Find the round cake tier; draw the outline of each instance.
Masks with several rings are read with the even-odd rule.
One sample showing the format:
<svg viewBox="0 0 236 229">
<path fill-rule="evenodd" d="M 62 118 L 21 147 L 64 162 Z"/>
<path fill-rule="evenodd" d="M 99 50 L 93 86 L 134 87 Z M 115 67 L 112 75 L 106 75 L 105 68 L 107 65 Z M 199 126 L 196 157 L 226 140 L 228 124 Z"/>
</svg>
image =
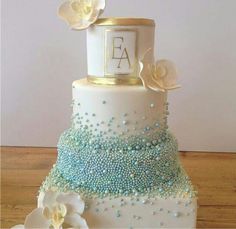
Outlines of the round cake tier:
<svg viewBox="0 0 236 229">
<path fill-rule="evenodd" d="M 139 61 L 141 60 L 148 49 L 153 49 L 154 47 L 155 24 L 153 20 L 141 18 L 103 18 L 97 20 L 94 24 L 89 27 L 87 31 L 87 53 L 88 75 L 99 78 L 108 77 L 112 76 L 125 79 L 128 77 L 134 78 L 138 78 Z M 153 62 L 153 52 L 150 51 L 149 60 Z"/>
<path fill-rule="evenodd" d="M 56 167 L 63 178 L 69 181 L 70 184 L 87 192 L 105 194 L 125 194 L 146 193 L 152 191 L 156 191 L 161 195 L 169 195 L 174 194 L 180 190 L 188 183 L 188 179 L 182 171 L 177 154 L 177 143 L 173 136 L 168 133 L 158 136 L 150 142 L 145 137 L 135 136 L 130 137 L 125 140 L 119 137 L 115 137 L 107 138 L 102 135 L 94 137 L 90 131 L 80 131 L 72 128 L 65 132 L 61 137 L 58 146 L 58 158 Z"/>
<path fill-rule="evenodd" d="M 51 190 L 61 192 L 69 192 L 78 193 L 85 202 L 85 211 L 82 217 L 87 221 L 89 228 L 160 228 L 196 228 L 197 202 L 196 194 L 192 187 L 191 182 L 187 179 L 187 175 L 182 171 L 182 179 L 179 180 L 179 185 L 173 185 L 171 188 L 171 192 L 165 190 L 161 192 L 158 190 L 145 193 L 133 193 L 128 195 L 126 194 L 94 193 L 88 190 L 82 189 L 79 185 L 75 185 L 73 181 L 63 178 L 56 165 L 55 165 L 41 187 L 40 193 Z"/>
<path fill-rule="evenodd" d="M 129 136 L 142 134 L 146 137 L 152 138 L 152 134 L 156 136 L 167 129 L 167 93 L 160 91 L 156 92 L 146 89 L 141 85 L 130 86 L 124 85 L 109 86 L 107 85 L 98 85 L 90 83 L 85 79 L 78 80 L 73 83 L 73 127 L 76 129 L 91 131 L 94 135 L 102 134 L 104 137 L 119 136 L 123 138 Z"/>
</svg>

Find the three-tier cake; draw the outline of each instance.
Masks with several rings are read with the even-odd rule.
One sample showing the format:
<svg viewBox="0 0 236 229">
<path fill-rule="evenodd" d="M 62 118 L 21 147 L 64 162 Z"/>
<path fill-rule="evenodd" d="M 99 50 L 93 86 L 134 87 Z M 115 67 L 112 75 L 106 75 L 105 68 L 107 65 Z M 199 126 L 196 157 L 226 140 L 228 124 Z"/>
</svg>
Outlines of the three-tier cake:
<svg viewBox="0 0 236 229">
<path fill-rule="evenodd" d="M 155 62 L 153 53 L 154 47 L 155 21 L 149 19 L 135 18 L 103 18 L 95 21 L 87 30 L 87 49 L 88 77 L 73 82 L 73 115 L 71 127 L 62 134 L 58 144 L 58 160 L 40 189 L 41 193 L 50 191 L 62 193 L 77 193 L 85 203 L 85 210 L 83 216 L 89 228 L 166 228 L 170 227 L 179 228 L 194 228 L 196 221 L 196 198 L 194 189 L 178 158 L 178 148 L 176 138 L 168 131 L 167 118 L 168 112 L 167 91 L 177 87 L 175 80 L 176 72 L 172 63 L 166 60 Z"/>
</svg>

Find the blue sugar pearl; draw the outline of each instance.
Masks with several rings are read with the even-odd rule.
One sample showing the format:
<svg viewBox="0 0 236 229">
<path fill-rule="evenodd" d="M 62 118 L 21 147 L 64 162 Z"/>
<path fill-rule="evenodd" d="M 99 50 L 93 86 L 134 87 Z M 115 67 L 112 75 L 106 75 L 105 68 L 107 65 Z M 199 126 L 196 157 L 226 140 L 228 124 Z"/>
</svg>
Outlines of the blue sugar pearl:
<svg viewBox="0 0 236 229">
<path fill-rule="evenodd" d="M 123 125 L 127 125 L 127 120 L 124 120 L 122 121 Z"/>
<path fill-rule="evenodd" d="M 179 200 L 175 202 L 177 203 L 175 204 L 180 205 L 181 203 L 181 201 Z"/>
<path fill-rule="evenodd" d="M 147 200 L 143 200 L 142 203 L 145 204 L 147 203 Z"/>
<path fill-rule="evenodd" d="M 153 140 L 152 143 L 154 145 L 158 144 L 157 143 L 157 140 Z"/>
<path fill-rule="evenodd" d="M 146 136 L 139 135 L 122 138 L 118 136 L 104 136 L 104 131 L 95 133 L 93 130 L 85 130 L 84 126 L 81 126 L 80 130 L 71 128 L 63 134 L 58 145 L 58 159 L 57 166 L 53 168 L 52 175 L 47 180 L 44 187 L 55 187 L 63 191 L 75 191 L 85 195 L 92 195 L 96 193 L 100 197 L 124 195 L 126 196 L 130 195 L 140 196 L 148 192 L 154 191 L 162 197 L 175 196 L 176 194 L 175 185 L 178 184 L 178 191 L 182 195 L 189 193 L 189 196 L 194 196 L 190 183 L 176 160 L 177 144 L 164 128 L 161 134 Z M 148 143 L 152 144 L 148 147 L 145 145 Z M 140 146 L 141 150 L 136 146 Z M 133 178 L 131 174 L 135 175 Z"/>
<path fill-rule="evenodd" d="M 152 144 L 148 142 L 147 144 L 146 142 L 146 146 L 150 147 L 151 145 Z"/>
<path fill-rule="evenodd" d="M 174 217 L 179 217 L 180 216 L 180 212 L 175 212 L 173 213 Z"/>
<path fill-rule="evenodd" d="M 118 217 L 118 219 L 121 215 L 120 211 L 118 210 L 116 213 L 116 217 Z"/>
</svg>

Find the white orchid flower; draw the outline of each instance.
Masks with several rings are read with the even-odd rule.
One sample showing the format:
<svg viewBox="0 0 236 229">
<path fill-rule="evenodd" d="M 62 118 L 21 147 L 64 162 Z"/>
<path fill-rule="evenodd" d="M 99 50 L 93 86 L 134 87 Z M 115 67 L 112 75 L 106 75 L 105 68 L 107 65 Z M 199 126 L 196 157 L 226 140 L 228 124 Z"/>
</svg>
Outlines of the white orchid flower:
<svg viewBox="0 0 236 229">
<path fill-rule="evenodd" d="M 97 20 L 97 19 L 103 11 L 105 7 L 105 0 L 68 0 L 62 4 L 59 8 L 58 13 L 59 16 L 69 24 L 71 28 L 78 30 L 86 29 L 87 28 Z"/>
<path fill-rule="evenodd" d="M 30 229 L 34 228 L 55 229 L 71 228 L 78 229 L 88 229 L 86 221 L 80 215 L 83 213 L 85 205 L 78 194 L 72 193 L 61 193 L 50 191 L 46 192 L 41 192 L 38 198 L 38 208 L 35 209 L 26 217 L 24 225 L 17 225 L 11 228 L 14 229 Z M 65 225 L 68 227 L 63 227 Z"/>
<path fill-rule="evenodd" d="M 150 63 L 148 60 L 148 55 L 151 50 L 150 48 L 145 54 L 143 59 L 140 62 L 140 72 L 139 76 L 141 79 L 145 87 L 155 91 L 159 90 L 164 92 L 164 91 L 177 88 L 181 86 L 176 84 L 176 80 L 177 82 L 177 72 L 175 66 L 171 61 L 167 60 L 161 60 L 157 61 L 154 63 Z"/>
</svg>

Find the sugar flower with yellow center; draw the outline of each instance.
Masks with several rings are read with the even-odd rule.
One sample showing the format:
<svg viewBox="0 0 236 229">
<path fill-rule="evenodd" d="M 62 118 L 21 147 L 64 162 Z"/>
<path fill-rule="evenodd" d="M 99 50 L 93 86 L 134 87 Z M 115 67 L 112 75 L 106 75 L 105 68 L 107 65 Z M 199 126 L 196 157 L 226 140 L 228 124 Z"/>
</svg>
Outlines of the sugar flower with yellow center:
<svg viewBox="0 0 236 229">
<path fill-rule="evenodd" d="M 41 192 L 38 198 L 38 208 L 35 209 L 26 217 L 24 225 L 17 225 L 11 228 L 14 229 L 30 229 L 34 228 L 55 229 L 71 228 L 78 229 L 88 229 L 86 221 L 80 215 L 83 213 L 85 204 L 81 199 L 79 195 L 74 193 L 62 193 L 50 191 L 45 192 Z"/>
<path fill-rule="evenodd" d="M 103 11 L 105 7 L 105 0 L 68 0 L 62 4 L 59 8 L 58 11 L 58 15 L 69 24 L 71 28 L 78 30 L 86 29 L 87 28 L 96 21 L 99 16 Z"/>
<path fill-rule="evenodd" d="M 167 60 L 159 60 L 154 63 L 150 61 L 151 57 L 150 56 L 151 52 L 149 52 L 153 49 L 149 49 L 145 54 L 143 59 L 140 62 L 140 72 L 139 76 L 141 79 L 145 87 L 155 91 L 159 90 L 165 92 L 163 91 L 174 89 L 179 87 L 181 86 L 176 83 L 177 79 L 177 72 L 175 66 L 171 61 Z"/>
</svg>

